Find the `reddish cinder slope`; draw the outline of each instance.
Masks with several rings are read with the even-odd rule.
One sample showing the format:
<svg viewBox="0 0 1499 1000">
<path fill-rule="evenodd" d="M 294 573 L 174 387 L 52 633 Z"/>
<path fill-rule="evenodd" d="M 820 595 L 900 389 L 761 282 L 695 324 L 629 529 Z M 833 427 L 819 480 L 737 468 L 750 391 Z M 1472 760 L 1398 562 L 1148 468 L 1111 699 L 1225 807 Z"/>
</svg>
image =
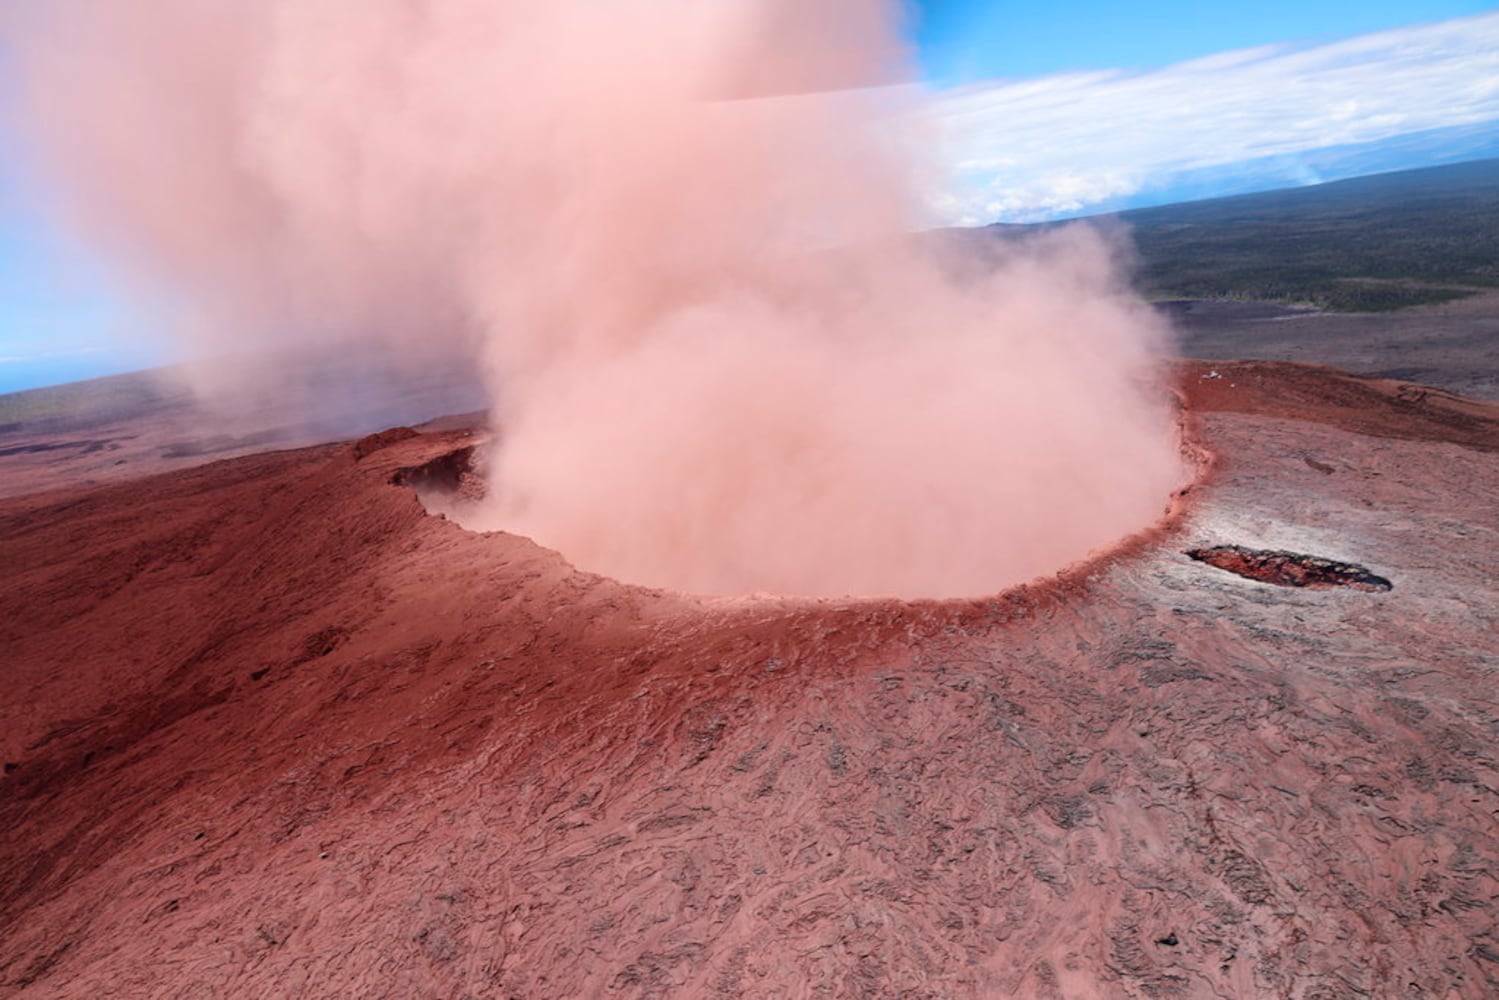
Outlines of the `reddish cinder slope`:
<svg viewBox="0 0 1499 1000">
<path fill-rule="evenodd" d="M 471 534 L 425 513 L 396 475 L 465 446 L 463 434 L 436 434 L 251 457 L 100 489 L 0 501 L 0 635 L 6 696 L 0 704 L 0 994 L 29 996 L 872 997 L 1487 996 L 1499 989 L 1493 914 L 1499 868 L 1498 664 L 1499 424 L 1493 407 L 1298 366 L 1232 364 L 1181 368 L 1194 438 L 1216 456 L 1174 519 L 1097 562 L 997 598 L 945 603 L 692 600 L 586 575 L 520 537 Z M 1393 588 L 1296 590 L 1243 579 L 1183 554 L 1218 545 L 1301 553 L 1367 568 Z"/>
</svg>

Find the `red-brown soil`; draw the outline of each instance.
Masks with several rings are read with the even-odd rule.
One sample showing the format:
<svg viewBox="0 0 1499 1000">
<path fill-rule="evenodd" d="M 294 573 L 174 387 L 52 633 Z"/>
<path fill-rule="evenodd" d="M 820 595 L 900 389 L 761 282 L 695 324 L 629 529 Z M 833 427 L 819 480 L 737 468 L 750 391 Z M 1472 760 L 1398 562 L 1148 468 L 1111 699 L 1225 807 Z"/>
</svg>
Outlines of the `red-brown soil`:
<svg viewBox="0 0 1499 1000">
<path fill-rule="evenodd" d="M 45 997 L 1340 997 L 1478 997 L 1499 995 L 1499 688 L 1499 407 L 1285 363 L 1186 363 L 1178 370 L 1191 437 L 1211 457 L 1172 519 L 1092 563 L 996 597 L 957 602 L 704 600 L 634 588 L 580 572 L 519 536 L 472 534 L 425 512 L 399 475 L 471 444 L 462 431 L 248 456 L 139 480 L 0 500 L 0 635 L 6 696 L 0 703 L 0 994 Z M 1392 582 L 1390 591 L 1288 588 L 1246 579 L 1189 558 L 1185 551 L 1230 545 L 1354 564 Z"/>
</svg>

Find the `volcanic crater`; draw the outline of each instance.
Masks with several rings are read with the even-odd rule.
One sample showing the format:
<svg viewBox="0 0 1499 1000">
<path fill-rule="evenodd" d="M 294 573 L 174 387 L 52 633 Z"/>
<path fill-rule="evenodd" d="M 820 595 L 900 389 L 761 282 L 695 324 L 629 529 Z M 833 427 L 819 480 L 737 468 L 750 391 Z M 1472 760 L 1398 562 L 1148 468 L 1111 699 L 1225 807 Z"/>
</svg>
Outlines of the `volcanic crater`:
<svg viewBox="0 0 1499 1000">
<path fill-rule="evenodd" d="M 488 439 L 482 439 L 469 443 L 467 437 L 464 444 L 415 465 L 398 469 L 390 475 L 391 484 L 412 489 L 426 514 L 456 523 L 462 528 L 482 533 L 496 529 L 484 508 L 489 489 L 484 472 Z M 1162 516 L 1157 522 L 1140 527 L 1145 535 L 1161 531 L 1179 516 L 1183 499 L 1210 465 L 1209 453 L 1189 438 L 1184 418 L 1179 418 L 1175 427 L 1184 471 L 1191 479 L 1162 501 Z M 352 452 L 357 459 L 419 434 L 409 427 L 397 427 L 365 437 L 352 445 Z M 1086 557 L 1056 568 L 1057 575 L 1081 572 L 1088 563 L 1107 556 L 1113 550 L 1130 547 L 1132 535 L 1096 549 Z M 761 596 L 779 600 L 807 596 L 793 593 L 762 593 L 751 595 L 696 595 L 711 599 L 722 596 Z M 881 595 L 850 594 L 842 600 L 879 599 Z M 639 585 L 629 580 L 618 581 L 626 586 Z M 566 559 L 568 552 L 559 552 Z"/>
<path fill-rule="evenodd" d="M 413 429 L 362 442 L 248 456 L 152 477 L 0 500 L 0 624 L 12 697 L 1 701 L 0 991 L 8 995 L 246 995 L 846 997 L 1483 996 L 1499 992 L 1492 904 L 1499 890 L 1499 701 L 1494 693 L 1499 413 L 1490 405 L 1302 365 L 1216 362 L 1177 369 L 1190 437 L 1214 456 L 1173 517 L 1073 571 L 987 597 L 951 601 L 704 599 L 616 584 L 514 535 L 471 533 L 424 512 L 412 487 L 464 481 L 475 433 Z M 1227 574 L 1182 553 L 1225 546 L 1316 555 L 1388 574 L 1393 590 L 1281 588 Z"/>
</svg>

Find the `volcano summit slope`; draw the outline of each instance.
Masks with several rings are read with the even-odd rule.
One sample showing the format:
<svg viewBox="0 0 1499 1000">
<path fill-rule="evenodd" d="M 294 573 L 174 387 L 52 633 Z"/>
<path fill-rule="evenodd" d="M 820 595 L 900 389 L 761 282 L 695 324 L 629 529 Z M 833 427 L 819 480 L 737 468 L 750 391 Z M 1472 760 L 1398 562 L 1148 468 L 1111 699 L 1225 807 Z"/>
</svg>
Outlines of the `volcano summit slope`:
<svg viewBox="0 0 1499 1000">
<path fill-rule="evenodd" d="M 405 479 L 473 443 L 466 433 L 387 434 L 361 443 L 251 456 L 128 482 L 0 500 L 0 626 L 7 696 L 0 703 L 0 994 L 16 996 L 885 997 L 1478 997 L 1499 994 L 1499 687 L 1499 408 L 1430 390 L 1285 363 L 1184 364 L 1178 371 L 1191 439 L 1209 457 L 1169 520 L 1090 563 L 996 597 L 948 602 L 695 599 L 589 576 L 519 536 L 473 533 L 425 512 Z M 1272 566 L 1286 579 L 1363 580 L 1366 586 L 1281 587 L 1188 554 L 1227 550 L 1238 567 Z"/>
</svg>

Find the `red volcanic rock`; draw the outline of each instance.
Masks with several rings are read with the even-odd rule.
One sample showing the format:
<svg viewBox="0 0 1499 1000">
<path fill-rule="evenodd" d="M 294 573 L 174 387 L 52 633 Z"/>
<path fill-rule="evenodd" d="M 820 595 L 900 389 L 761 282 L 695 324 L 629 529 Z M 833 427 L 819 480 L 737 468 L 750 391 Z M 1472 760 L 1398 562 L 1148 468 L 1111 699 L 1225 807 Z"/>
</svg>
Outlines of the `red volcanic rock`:
<svg viewBox="0 0 1499 1000">
<path fill-rule="evenodd" d="M 7 697 L 0 702 L 0 993 L 23 996 L 868 997 L 1483 997 L 1499 992 L 1493 909 L 1499 875 L 1498 669 L 1499 665 L 1499 412 L 1439 393 L 1284 364 L 1191 365 L 1179 371 L 1193 437 L 1212 457 L 1175 517 L 1099 560 L 995 597 L 956 602 L 704 600 L 628 587 L 582 572 L 519 536 L 471 534 L 419 507 L 410 472 L 472 445 L 463 433 L 387 437 L 360 459 L 345 445 L 259 455 L 119 484 L 0 500 L 0 632 Z M 1282 588 L 1223 572 L 1184 553 L 1228 545 L 1362 566 L 1394 583 L 1390 591 Z"/>
<path fill-rule="evenodd" d="M 419 432 L 409 427 L 402 426 L 392 428 L 368 435 L 356 441 L 351 447 L 351 452 L 356 461 L 382 449 L 417 436 Z"/>
</svg>

